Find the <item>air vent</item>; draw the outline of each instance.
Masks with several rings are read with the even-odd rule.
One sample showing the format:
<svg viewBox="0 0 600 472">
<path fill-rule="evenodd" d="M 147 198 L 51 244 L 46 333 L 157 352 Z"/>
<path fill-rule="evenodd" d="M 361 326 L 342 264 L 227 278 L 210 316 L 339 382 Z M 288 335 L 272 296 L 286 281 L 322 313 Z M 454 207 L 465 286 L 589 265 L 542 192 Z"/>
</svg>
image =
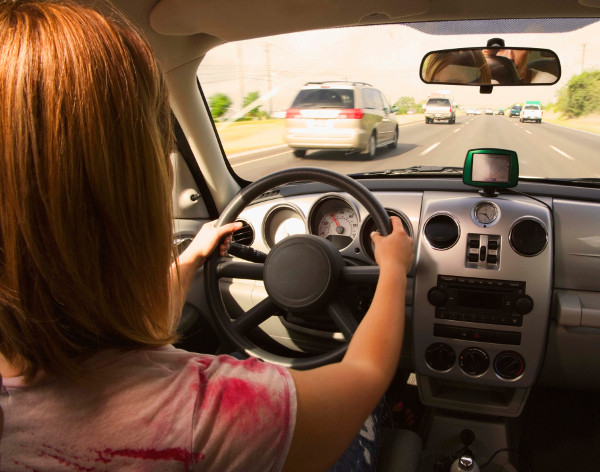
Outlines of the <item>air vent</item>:
<svg viewBox="0 0 600 472">
<path fill-rule="evenodd" d="M 233 233 L 232 237 L 232 241 L 246 246 L 251 246 L 254 240 L 254 230 L 252 226 L 247 222 L 243 220 L 238 220 L 235 222 L 240 222 L 244 225 L 241 228 Z"/>
<path fill-rule="evenodd" d="M 523 256 L 530 257 L 540 254 L 546 247 L 548 240 L 548 234 L 546 228 L 537 220 L 530 218 L 526 218 L 518 221 L 513 225 L 509 233 L 509 241 L 512 248 L 519 254 Z"/>
<path fill-rule="evenodd" d="M 433 248 L 439 250 L 447 250 L 454 246 L 457 242 L 460 236 L 460 228 L 457 220 L 449 214 L 443 213 L 438 213 L 430 217 L 425 224 L 424 232 L 427 243 Z"/>
</svg>

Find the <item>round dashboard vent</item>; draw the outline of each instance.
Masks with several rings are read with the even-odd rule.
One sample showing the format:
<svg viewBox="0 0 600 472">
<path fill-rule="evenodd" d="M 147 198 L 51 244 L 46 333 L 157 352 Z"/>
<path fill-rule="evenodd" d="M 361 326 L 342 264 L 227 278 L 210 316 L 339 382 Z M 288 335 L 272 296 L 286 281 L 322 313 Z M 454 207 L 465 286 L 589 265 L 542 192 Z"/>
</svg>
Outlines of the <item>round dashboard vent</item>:
<svg viewBox="0 0 600 472">
<path fill-rule="evenodd" d="M 243 226 L 232 234 L 232 241 L 242 245 L 249 246 L 253 243 L 254 239 L 254 230 L 252 226 L 247 222 L 243 220 L 238 220 L 235 222 L 241 222 Z"/>
<path fill-rule="evenodd" d="M 435 249 L 444 250 L 451 248 L 456 244 L 460 236 L 460 230 L 458 222 L 455 218 L 448 214 L 437 214 L 429 218 L 425 224 L 424 234 L 429 245 Z"/>
<path fill-rule="evenodd" d="M 509 241 L 511 246 L 518 254 L 529 257 L 540 254 L 545 249 L 548 239 L 547 229 L 538 221 L 533 219 L 522 219 L 513 225 L 509 233 Z"/>
</svg>

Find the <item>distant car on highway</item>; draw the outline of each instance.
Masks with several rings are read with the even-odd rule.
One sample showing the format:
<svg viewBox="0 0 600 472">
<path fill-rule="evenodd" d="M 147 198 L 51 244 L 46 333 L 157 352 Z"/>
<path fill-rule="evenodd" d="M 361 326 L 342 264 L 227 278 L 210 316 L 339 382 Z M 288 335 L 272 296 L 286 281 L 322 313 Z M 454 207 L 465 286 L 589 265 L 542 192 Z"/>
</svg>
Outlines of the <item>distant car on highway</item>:
<svg viewBox="0 0 600 472">
<path fill-rule="evenodd" d="M 542 123 L 542 111 L 540 106 L 536 104 L 526 104 L 524 108 L 521 110 L 520 117 L 520 122 L 533 121 L 538 123 Z"/>
<path fill-rule="evenodd" d="M 493 109 L 489 108 L 487 109 L 486 110 L 486 115 L 493 115 Z"/>
<path fill-rule="evenodd" d="M 504 109 L 500 109 L 497 111 L 497 115 L 504 115 Z"/>
<path fill-rule="evenodd" d="M 517 116 L 518 117 L 520 116 L 521 108 L 520 106 L 513 106 L 510 111 L 509 117 Z"/>
<path fill-rule="evenodd" d="M 482 110 L 480 109 L 476 109 L 475 111 L 475 115 L 480 115 L 482 114 Z"/>
<path fill-rule="evenodd" d="M 327 82 L 308 82 L 298 93 L 290 109 L 286 110 L 286 124 L 284 138 L 296 157 L 304 157 L 308 149 L 351 151 L 357 151 L 372 159 L 376 155 L 377 148 L 385 146 L 392 149 L 397 146 L 398 136 L 398 125 L 395 113 L 398 107 L 392 107 L 385 96 L 378 90 L 369 84 L 361 82 L 329 81 Z"/>
<path fill-rule="evenodd" d="M 450 124 L 455 123 L 456 117 L 455 109 L 452 104 L 451 100 L 448 98 L 430 98 L 425 105 L 425 121 L 427 125 L 436 121 L 446 121 Z"/>
<path fill-rule="evenodd" d="M 475 113 L 475 109 L 473 108 L 468 108 L 467 111 L 467 115 L 474 115 Z"/>
</svg>

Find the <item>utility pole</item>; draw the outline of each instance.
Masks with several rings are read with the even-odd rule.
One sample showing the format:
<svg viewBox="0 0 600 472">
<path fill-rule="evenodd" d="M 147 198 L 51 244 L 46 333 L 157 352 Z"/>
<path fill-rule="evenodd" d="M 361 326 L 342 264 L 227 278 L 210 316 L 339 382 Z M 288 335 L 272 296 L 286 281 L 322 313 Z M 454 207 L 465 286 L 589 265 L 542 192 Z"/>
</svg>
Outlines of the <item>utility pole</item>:
<svg viewBox="0 0 600 472">
<path fill-rule="evenodd" d="M 239 87 L 240 95 L 240 100 L 241 108 L 243 108 L 244 99 L 245 95 L 244 87 L 243 68 L 243 60 L 242 45 L 238 42 L 237 46 L 238 66 Z"/>
<path fill-rule="evenodd" d="M 585 54 L 585 50 L 587 43 L 583 43 L 582 46 L 582 62 L 581 71 L 583 74 L 584 70 Z"/>
<path fill-rule="evenodd" d="M 267 77 L 268 89 L 268 91 L 271 91 L 272 87 L 271 80 L 271 76 L 270 53 L 270 44 L 265 42 L 264 46 L 266 54 Z M 269 117 L 272 113 L 272 99 L 270 96 L 269 99 L 268 111 Z"/>
</svg>

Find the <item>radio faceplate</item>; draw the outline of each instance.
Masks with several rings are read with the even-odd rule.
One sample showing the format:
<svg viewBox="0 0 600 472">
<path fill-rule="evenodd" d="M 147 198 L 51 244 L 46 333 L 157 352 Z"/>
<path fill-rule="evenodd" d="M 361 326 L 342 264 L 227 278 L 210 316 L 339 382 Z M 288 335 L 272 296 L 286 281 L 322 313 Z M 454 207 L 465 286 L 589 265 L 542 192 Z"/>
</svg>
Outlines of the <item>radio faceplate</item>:
<svg viewBox="0 0 600 472">
<path fill-rule="evenodd" d="M 478 278 L 470 278 L 447 275 L 437 275 L 437 285 L 428 291 L 428 301 L 435 306 L 435 318 L 480 323 L 521 327 L 523 322 L 523 316 L 533 310 L 533 301 L 526 293 L 526 282 Z"/>
</svg>

